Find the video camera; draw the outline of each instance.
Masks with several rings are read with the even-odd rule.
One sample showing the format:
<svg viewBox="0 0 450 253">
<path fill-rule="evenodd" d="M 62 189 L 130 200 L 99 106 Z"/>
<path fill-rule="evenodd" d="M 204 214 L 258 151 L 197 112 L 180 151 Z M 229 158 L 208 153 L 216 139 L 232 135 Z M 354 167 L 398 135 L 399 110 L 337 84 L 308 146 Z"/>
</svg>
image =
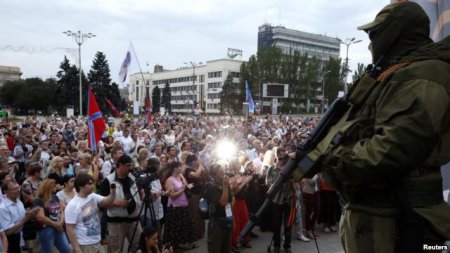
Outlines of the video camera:
<svg viewBox="0 0 450 253">
<path fill-rule="evenodd" d="M 152 173 L 145 171 L 140 171 L 136 173 L 135 174 L 135 181 L 138 188 L 138 190 L 139 190 L 143 189 L 146 197 L 152 196 L 151 195 L 151 182 L 159 179 L 159 177 L 157 173 Z"/>
</svg>

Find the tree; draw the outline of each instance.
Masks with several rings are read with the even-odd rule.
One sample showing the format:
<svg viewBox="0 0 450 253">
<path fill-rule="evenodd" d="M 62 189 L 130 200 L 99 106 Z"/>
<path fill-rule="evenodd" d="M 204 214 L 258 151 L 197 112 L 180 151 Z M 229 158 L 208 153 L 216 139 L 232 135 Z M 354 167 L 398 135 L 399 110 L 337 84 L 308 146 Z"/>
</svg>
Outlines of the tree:
<svg viewBox="0 0 450 253">
<path fill-rule="evenodd" d="M 170 86 L 168 82 L 166 82 L 164 89 L 163 87 L 162 96 L 162 104 L 167 112 L 171 113 L 171 105 L 170 100 L 171 102 L 171 97 Z"/>
<path fill-rule="evenodd" d="M 241 65 L 240 74 L 240 87 L 244 87 L 246 79 L 254 93 L 255 102 L 259 100 L 261 88 L 263 83 L 284 83 L 289 84 L 289 98 L 283 98 L 280 102 L 283 106 L 284 111 L 290 104 L 292 113 L 305 112 L 310 102 L 317 101 L 319 95 L 322 95 L 323 86 L 326 99 L 333 101 L 337 95 L 339 90 L 343 90 L 345 68 L 342 64 L 341 59 L 332 58 L 325 60 L 299 52 L 294 50 L 286 53 L 278 47 L 266 48 L 268 49 L 259 50 L 257 54 L 250 56 L 249 60 Z M 238 95 L 241 99 L 245 95 L 240 91 Z"/>
<path fill-rule="evenodd" d="M 88 74 L 88 80 L 92 87 L 98 103 L 101 112 L 105 113 L 108 112 L 112 112 L 108 106 L 107 107 L 106 99 L 108 99 L 116 106 L 122 109 L 123 107 L 118 86 L 116 83 L 111 84 L 110 71 L 108 62 L 104 53 L 100 52 L 97 52 L 94 59 L 92 64 L 91 69 Z"/>
<path fill-rule="evenodd" d="M 344 91 L 344 84 L 343 79 L 344 73 L 341 66 L 342 62 L 342 59 L 330 58 L 325 65 L 325 71 L 326 73 L 324 77 L 325 99 L 329 102 L 333 101 L 337 98 L 339 91 Z"/>
<path fill-rule="evenodd" d="M 78 109 L 79 87 L 78 70 L 76 66 L 70 64 L 70 62 L 65 55 L 63 60 L 60 65 L 60 70 L 56 73 L 57 79 L 56 81 L 57 85 L 57 89 L 55 93 L 55 98 L 54 98 L 57 109 L 60 113 L 64 112 L 66 106 L 70 105 L 74 106 L 75 110 Z"/>
<path fill-rule="evenodd" d="M 220 108 L 221 112 L 225 112 L 226 111 L 230 112 L 232 109 L 235 113 L 239 111 L 240 105 L 243 101 L 244 100 L 239 100 L 237 85 L 237 84 L 233 83 L 233 78 L 230 72 L 229 72 L 225 81 L 222 87 L 222 91 L 219 93 L 220 99 Z"/>
<path fill-rule="evenodd" d="M 39 111 L 45 114 L 51 111 L 51 110 L 54 105 L 54 97 L 57 87 L 54 83 L 46 82 L 39 78 L 29 78 L 29 79 L 7 82 L 0 89 L 0 100 L 2 104 L 11 106 L 16 113 L 21 114 L 35 113 Z"/>
<path fill-rule="evenodd" d="M 357 66 L 357 70 L 355 70 L 353 75 L 352 77 L 353 83 L 357 81 L 356 80 L 360 78 L 365 72 L 365 70 L 366 66 L 362 63 L 358 63 Z"/>
<path fill-rule="evenodd" d="M 161 92 L 158 86 L 155 86 L 152 92 L 152 105 L 153 113 L 156 113 L 160 112 L 161 96 Z"/>
</svg>

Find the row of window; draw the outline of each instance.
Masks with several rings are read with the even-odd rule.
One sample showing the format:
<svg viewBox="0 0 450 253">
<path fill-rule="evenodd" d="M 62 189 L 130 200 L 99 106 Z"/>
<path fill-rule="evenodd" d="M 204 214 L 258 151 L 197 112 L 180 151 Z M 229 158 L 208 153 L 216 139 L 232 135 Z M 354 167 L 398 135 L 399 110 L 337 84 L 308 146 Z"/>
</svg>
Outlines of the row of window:
<svg viewBox="0 0 450 253">
<path fill-rule="evenodd" d="M 240 78 L 240 73 L 238 72 L 230 72 L 231 76 L 234 78 Z"/>
<path fill-rule="evenodd" d="M 135 84 L 138 85 L 139 85 L 140 81 L 139 83 L 139 80 L 136 80 Z M 149 86 L 149 81 L 146 81 L 146 85 Z"/>
<path fill-rule="evenodd" d="M 192 100 L 193 96 L 195 101 L 196 99 L 197 101 L 197 95 L 179 95 L 175 96 L 171 96 L 171 99 L 174 100 Z"/>
<path fill-rule="evenodd" d="M 220 98 L 220 93 L 209 93 L 211 94 L 206 94 L 208 95 L 208 99 L 216 99 Z"/>
<path fill-rule="evenodd" d="M 174 78 L 158 80 L 153 81 L 153 85 L 157 85 L 169 83 L 170 84 L 182 82 L 192 82 L 193 80 L 197 81 L 197 76 L 187 76 L 183 77 Z M 215 78 L 222 77 L 222 71 L 217 71 L 215 72 L 209 72 L 208 74 L 208 78 Z M 240 73 L 238 72 L 230 72 L 230 73 L 233 78 L 240 78 Z M 205 81 L 205 75 L 199 75 L 201 83 Z M 139 80 L 136 80 L 135 84 L 139 86 Z M 146 85 L 148 86 L 150 81 L 146 81 Z"/>
<path fill-rule="evenodd" d="M 174 87 L 170 87 L 171 92 L 184 91 L 190 91 L 195 90 L 196 92 L 197 88 L 198 87 L 190 85 L 188 86 L 182 86 Z"/>
<path fill-rule="evenodd" d="M 220 109 L 219 104 L 215 103 L 217 104 L 207 104 L 207 109 Z"/>
<path fill-rule="evenodd" d="M 214 72 L 208 72 L 208 78 L 213 78 L 222 77 L 222 71 L 218 71 Z"/>
<path fill-rule="evenodd" d="M 192 110 L 193 107 L 192 104 L 173 104 L 171 105 L 172 109 L 178 110 L 176 109 L 185 109 Z"/>
<path fill-rule="evenodd" d="M 185 76 L 187 77 L 182 77 L 166 79 L 158 80 L 153 81 L 153 84 L 156 85 L 170 83 L 170 84 L 174 83 L 185 82 L 192 82 L 194 78 L 196 82 L 197 80 L 197 76 Z M 202 80 L 202 77 L 201 78 Z"/>
<path fill-rule="evenodd" d="M 215 88 L 221 88 L 222 86 L 222 82 L 214 82 L 212 83 L 208 83 L 208 89 Z"/>
</svg>

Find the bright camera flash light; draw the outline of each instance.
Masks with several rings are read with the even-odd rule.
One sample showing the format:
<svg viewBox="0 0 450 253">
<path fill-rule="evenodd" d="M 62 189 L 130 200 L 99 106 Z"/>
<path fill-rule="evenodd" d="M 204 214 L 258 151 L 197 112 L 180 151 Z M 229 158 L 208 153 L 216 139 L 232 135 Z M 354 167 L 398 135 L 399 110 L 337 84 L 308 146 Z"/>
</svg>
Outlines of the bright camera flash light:
<svg viewBox="0 0 450 253">
<path fill-rule="evenodd" d="M 216 155 L 218 158 L 218 160 L 224 160 L 228 162 L 230 160 L 234 157 L 236 156 L 237 149 L 236 145 L 229 140 L 228 140 L 224 139 L 226 140 L 221 140 L 217 142 L 216 147 Z"/>
</svg>

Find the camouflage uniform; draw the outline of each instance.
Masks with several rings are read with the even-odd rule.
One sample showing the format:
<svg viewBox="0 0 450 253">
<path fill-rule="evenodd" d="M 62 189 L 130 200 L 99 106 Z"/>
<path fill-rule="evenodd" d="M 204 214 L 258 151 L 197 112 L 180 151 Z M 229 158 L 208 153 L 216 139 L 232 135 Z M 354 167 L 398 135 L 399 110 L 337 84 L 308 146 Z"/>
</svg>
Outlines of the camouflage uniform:
<svg viewBox="0 0 450 253">
<path fill-rule="evenodd" d="M 415 218 L 422 221 L 424 234 L 414 238 L 408 238 L 409 242 L 419 241 L 430 245 L 441 244 L 450 237 L 450 208 L 443 200 L 440 166 L 450 161 L 450 37 L 438 43 L 433 43 L 429 37 L 429 19 L 419 5 L 411 2 L 389 4 L 379 13 L 374 21 L 358 28 L 369 33 L 373 58 L 373 62 L 381 69 L 377 75 L 375 71 L 365 75 L 353 85 L 349 92 L 350 109 L 325 139 L 332 140 L 337 132 L 344 138 L 335 145 L 330 145 L 323 161 L 324 173 L 327 181 L 338 189 L 348 201 L 340 221 L 340 235 L 345 250 L 350 253 L 393 252 L 404 252 L 399 246 L 400 225 L 405 219 L 407 206 Z"/>
</svg>

